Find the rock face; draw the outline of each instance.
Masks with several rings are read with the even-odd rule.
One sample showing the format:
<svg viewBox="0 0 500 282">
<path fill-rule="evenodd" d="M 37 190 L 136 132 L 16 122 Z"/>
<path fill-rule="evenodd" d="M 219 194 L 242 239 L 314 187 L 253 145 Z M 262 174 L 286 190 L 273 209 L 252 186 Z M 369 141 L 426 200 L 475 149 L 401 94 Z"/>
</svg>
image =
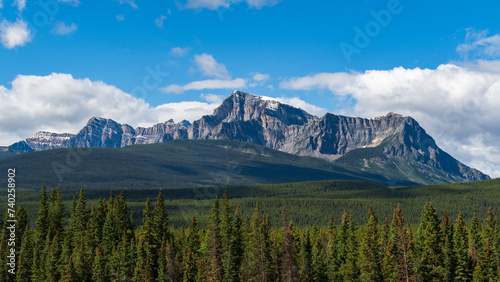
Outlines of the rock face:
<svg viewBox="0 0 500 282">
<path fill-rule="evenodd" d="M 93 117 L 77 135 L 41 132 L 30 138 L 11 146 L 23 151 L 35 151 L 68 147 L 102 147 L 121 148 L 129 145 L 167 142 L 174 139 L 223 139 L 249 142 L 290 153 L 334 160 L 368 172 L 381 173 L 405 178 L 420 183 L 470 181 L 488 179 L 488 176 L 461 163 L 439 148 L 435 142 L 413 118 L 391 113 L 384 116 L 371 119 L 341 116 L 328 113 L 321 118 L 311 115 L 300 109 L 266 98 L 235 90 L 211 115 L 204 116 L 192 124 L 186 121 L 175 123 L 171 120 L 148 128 L 135 128 L 117 123 L 113 120 Z"/>
<path fill-rule="evenodd" d="M 170 120 L 164 123 L 160 123 L 148 128 L 139 127 L 135 129 L 126 124 L 120 124 L 110 119 L 92 117 L 88 122 L 84 128 L 77 134 L 60 134 L 44 132 L 38 132 L 32 137 L 20 142 L 11 145 L 12 148 L 26 152 L 73 147 L 96 147 L 121 148 L 129 145 L 157 143 L 167 142 L 174 139 L 183 139 L 187 138 L 187 129 L 191 124 L 187 121 L 183 121 L 177 124 Z"/>
</svg>

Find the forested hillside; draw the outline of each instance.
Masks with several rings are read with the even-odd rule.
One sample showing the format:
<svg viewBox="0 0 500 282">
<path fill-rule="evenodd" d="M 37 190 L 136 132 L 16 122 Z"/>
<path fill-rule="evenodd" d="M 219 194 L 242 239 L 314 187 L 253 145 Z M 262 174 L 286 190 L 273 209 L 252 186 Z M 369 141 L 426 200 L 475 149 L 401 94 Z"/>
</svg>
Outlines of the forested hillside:
<svg viewBox="0 0 500 282">
<path fill-rule="evenodd" d="M 146 200 L 141 214 L 132 214 L 123 193 L 90 205 L 83 190 L 69 208 L 62 202 L 60 189 L 53 189 L 49 196 L 44 187 L 40 196 L 38 213 L 34 229 L 29 224 L 27 210 L 20 205 L 16 213 L 16 276 L 9 274 L 7 261 L 9 232 L 6 228 L 7 216 L 3 224 L 0 242 L 2 280 L 9 281 L 279 281 L 494 281 L 499 278 L 500 260 L 500 239 L 498 217 L 493 210 L 473 216 L 470 223 L 466 223 L 461 213 L 455 218 L 450 218 L 446 211 L 439 215 L 434 205 L 426 204 L 416 225 L 410 226 L 406 223 L 403 206 L 394 206 L 392 220 L 383 222 L 377 220 L 377 209 L 368 208 L 364 223 L 357 223 L 348 212 L 334 217 L 322 226 L 295 227 L 294 218 L 287 215 L 288 202 L 284 199 L 281 204 L 281 222 L 278 226 L 270 223 L 269 216 L 256 205 L 252 216 L 243 216 L 241 208 L 228 199 L 227 194 L 213 200 L 207 227 L 202 229 L 193 215 L 188 228 L 178 228 L 170 224 L 163 192 L 159 192 L 155 201 Z M 142 222 L 136 226 L 134 217 L 140 217 Z M 66 220 L 66 208 L 71 213 Z"/>
</svg>

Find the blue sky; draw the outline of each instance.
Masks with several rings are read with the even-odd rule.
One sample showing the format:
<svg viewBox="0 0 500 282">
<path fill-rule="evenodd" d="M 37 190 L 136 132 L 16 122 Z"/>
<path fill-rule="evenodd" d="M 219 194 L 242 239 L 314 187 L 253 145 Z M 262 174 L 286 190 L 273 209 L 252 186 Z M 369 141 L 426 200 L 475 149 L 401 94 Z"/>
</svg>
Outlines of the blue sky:
<svg viewBox="0 0 500 282">
<path fill-rule="evenodd" d="M 341 114 L 371 117 L 392 111 L 415 117 L 436 139 L 438 144 L 460 160 L 493 175 L 500 176 L 500 151 L 497 144 L 500 131 L 492 122 L 496 113 L 488 112 L 500 105 L 497 82 L 500 77 L 500 23 L 497 19 L 500 9 L 499 1 L 355 1 L 233 0 L 181 0 L 177 1 L 119 0 L 86 1 L 70 0 L 0 0 L 0 99 L 2 103 L 0 145 L 8 145 L 13 141 L 31 136 L 39 130 L 76 132 L 92 115 L 101 115 L 137 126 L 151 124 L 173 118 L 177 121 L 183 118 L 194 120 L 208 113 L 235 89 L 278 98 L 318 115 L 327 111 Z"/>
</svg>

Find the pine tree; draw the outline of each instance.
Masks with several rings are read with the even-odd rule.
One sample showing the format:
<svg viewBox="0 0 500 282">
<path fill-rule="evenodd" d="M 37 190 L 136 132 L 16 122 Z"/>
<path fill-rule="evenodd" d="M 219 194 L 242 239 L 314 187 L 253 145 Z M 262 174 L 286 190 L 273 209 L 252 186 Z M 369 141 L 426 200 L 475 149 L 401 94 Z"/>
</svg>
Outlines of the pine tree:
<svg viewBox="0 0 500 282">
<path fill-rule="evenodd" d="M 338 272 L 340 265 L 337 263 L 339 262 L 338 257 L 338 236 L 336 227 L 334 222 L 333 217 L 330 217 L 328 224 L 327 241 L 326 255 L 327 265 L 327 274 L 329 281 L 335 281 L 338 276 Z"/>
<path fill-rule="evenodd" d="M 86 230 L 88 219 L 88 212 L 86 208 L 86 200 L 85 195 L 83 189 L 81 189 L 78 198 L 78 202 L 75 211 L 73 225 L 73 231 L 75 232 L 73 235 L 75 238 L 80 239 L 84 236 L 84 233 Z"/>
<path fill-rule="evenodd" d="M 108 268 L 108 264 L 107 263 L 106 258 L 103 253 L 102 245 L 99 245 L 96 251 L 93 263 L 92 272 L 92 281 L 103 282 L 111 281 L 110 273 Z"/>
<path fill-rule="evenodd" d="M 16 224 L 16 228 L 15 232 L 16 236 L 16 248 L 19 255 L 19 251 L 22 247 L 22 241 L 23 235 L 26 230 L 26 227 L 29 227 L 29 223 L 28 216 L 27 212 L 23 205 L 19 205 L 19 207 L 16 206 L 16 212 L 15 219 L 17 220 Z"/>
<path fill-rule="evenodd" d="M 153 224 L 152 213 L 150 204 L 150 200 L 148 197 L 143 212 L 143 224 L 140 230 L 137 235 L 138 240 L 137 249 L 137 262 L 136 267 L 134 273 L 135 281 L 141 281 L 146 275 L 150 276 L 154 279 L 157 275 L 154 272 L 156 261 L 153 252 L 153 232 L 152 234 Z"/>
<path fill-rule="evenodd" d="M 443 279 L 446 281 L 453 281 L 455 276 L 455 266 L 456 262 L 455 260 L 454 243 L 453 236 L 454 232 L 453 228 L 453 224 L 451 224 L 446 210 L 443 213 L 441 228 L 441 235 L 444 241 L 443 250 L 443 264 L 444 270 Z"/>
<path fill-rule="evenodd" d="M 224 272 L 222 262 L 222 247 L 221 242 L 220 219 L 220 213 L 219 200 L 216 198 L 213 205 L 211 214 L 210 219 L 209 236 L 207 236 L 208 241 L 207 243 L 209 250 L 209 260 L 208 258 L 209 265 L 207 281 L 221 281 Z"/>
<path fill-rule="evenodd" d="M 239 206 L 237 206 L 235 213 L 234 228 L 232 229 L 230 241 L 230 250 L 226 259 L 230 260 L 226 264 L 224 279 L 227 281 L 239 281 L 239 275 L 240 269 L 243 263 L 244 252 L 245 248 L 244 241 L 244 235 L 243 222 L 241 212 Z"/>
<path fill-rule="evenodd" d="M 61 199 L 61 189 L 59 185 L 56 191 L 55 187 L 51 193 L 49 201 L 50 203 L 50 207 L 48 215 L 48 228 L 49 240 L 52 240 L 56 234 L 62 235 L 64 230 L 65 213 L 64 209 L 64 205 Z"/>
<path fill-rule="evenodd" d="M 183 275 L 184 281 L 195 281 L 198 271 L 198 261 L 200 245 L 200 234 L 197 221 L 195 216 L 193 215 L 191 219 L 191 223 L 187 230 L 186 241 L 186 246 L 184 256 Z"/>
<path fill-rule="evenodd" d="M 298 264 L 296 260 L 295 241 L 293 231 L 289 222 L 288 215 L 286 209 L 285 203 L 283 201 L 282 210 L 282 227 L 283 239 L 281 251 L 282 255 L 281 259 L 282 273 L 282 277 L 281 281 L 298 281 L 298 275 L 299 273 Z"/>
<path fill-rule="evenodd" d="M 176 281 L 180 281 L 180 277 L 179 272 L 180 272 L 178 262 L 175 253 L 175 248 L 169 243 L 165 243 L 167 244 L 161 246 L 159 257 L 159 261 L 158 282 L 165 282 L 170 281 L 174 282 Z"/>
<path fill-rule="evenodd" d="M 456 224 L 454 238 L 455 253 L 456 257 L 455 280 L 458 281 L 468 281 L 472 278 L 472 274 L 471 267 L 472 266 L 471 259 L 469 256 L 468 243 L 469 242 L 468 238 L 467 231 L 463 217 L 461 213 L 460 213 L 457 219 Z"/>
<path fill-rule="evenodd" d="M 153 211 L 153 222 L 152 226 L 153 242 L 153 253 L 157 256 L 159 252 L 162 242 L 170 241 L 170 236 L 168 233 L 168 215 L 165 209 L 165 202 L 162 190 L 160 190 L 158 195 L 156 201 Z"/>
<path fill-rule="evenodd" d="M 62 251 L 62 247 L 61 240 L 58 233 L 56 233 L 48 250 L 46 254 L 45 263 L 45 270 L 47 281 L 58 281 L 61 279 L 62 275 L 59 270 L 59 265 L 58 265 Z"/>
<path fill-rule="evenodd" d="M 440 232 L 440 224 L 437 213 L 431 203 L 429 206 L 426 205 L 422 214 L 421 221 L 417 231 L 417 256 L 419 260 L 416 271 L 419 278 L 425 281 L 442 281 L 442 275 L 444 272 L 442 254 L 442 246 Z"/>
<path fill-rule="evenodd" d="M 353 220 L 352 213 L 350 216 L 348 223 L 346 236 L 347 242 L 345 249 L 346 253 L 345 263 L 339 267 L 339 274 L 344 280 L 355 281 L 359 281 L 360 271 L 358 264 L 359 256 L 359 246 L 356 234 L 357 228 Z"/>
<path fill-rule="evenodd" d="M 301 246 L 299 256 L 299 263 L 300 261 L 299 267 L 300 281 L 308 281 L 312 280 L 313 276 L 312 255 L 312 246 L 309 232 L 306 232 L 301 239 Z"/>
<path fill-rule="evenodd" d="M 16 281 L 22 282 L 26 281 L 30 281 L 32 265 L 33 261 L 33 231 L 27 225 L 25 228 L 24 234 L 22 238 L 22 246 L 20 250 L 18 266 L 16 277 Z"/>
<path fill-rule="evenodd" d="M 311 235 L 312 245 L 312 269 L 313 267 L 312 276 L 312 280 L 317 281 L 328 281 L 327 261 L 325 256 L 326 252 L 324 244 L 325 236 L 323 232 L 318 230 L 315 224 L 311 231 L 312 237 Z"/>
<path fill-rule="evenodd" d="M 121 241 L 117 244 L 116 248 L 112 251 L 112 255 L 108 262 L 109 268 L 114 276 L 115 281 L 131 281 L 133 277 L 134 273 L 134 269 L 137 263 L 136 249 L 134 241 L 128 241 L 128 236 L 123 232 Z M 103 250 L 103 255 L 105 255 L 104 252 L 104 247 Z"/>
<path fill-rule="evenodd" d="M 45 185 L 43 185 L 40 197 L 40 205 L 38 213 L 38 217 L 36 223 L 36 244 L 39 245 L 43 245 L 45 241 L 48 232 L 49 226 L 49 208 L 47 200 L 46 188 Z"/>
<path fill-rule="evenodd" d="M 92 274 L 92 270 L 91 265 L 92 265 L 91 258 L 88 254 L 87 245 L 82 238 L 78 247 L 74 256 L 75 257 L 74 262 L 74 267 L 78 281 L 82 281 L 83 282 L 87 281 L 91 281 Z"/>
<path fill-rule="evenodd" d="M 233 234 L 234 230 L 233 223 L 233 210 L 229 203 L 229 199 L 226 191 L 223 196 L 222 206 L 222 210 L 220 222 L 220 235 L 222 252 L 221 257 L 223 272 L 222 281 L 233 281 L 236 277 L 234 271 L 233 261 L 235 254 L 233 240 Z"/>
<path fill-rule="evenodd" d="M 379 243 L 380 239 L 377 228 L 377 220 L 374 213 L 372 208 L 370 207 L 363 236 L 360 257 L 360 266 L 361 274 L 360 279 L 363 281 L 382 281 L 382 276 L 380 248 Z"/>
<path fill-rule="evenodd" d="M 482 239 L 481 228 L 480 223 L 475 213 L 474 215 L 471 222 L 470 236 L 469 247 L 469 251 L 471 258 L 472 267 L 473 269 L 476 265 L 478 261 L 480 252 L 481 252 L 483 248 Z"/>
<path fill-rule="evenodd" d="M 475 281 L 495 281 L 495 279 L 498 279 L 496 275 L 497 269 L 495 262 L 492 244 L 490 242 L 487 238 L 483 251 L 479 254 L 479 260 L 478 264 L 475 269 L 474 278 Z"/>
</svg>

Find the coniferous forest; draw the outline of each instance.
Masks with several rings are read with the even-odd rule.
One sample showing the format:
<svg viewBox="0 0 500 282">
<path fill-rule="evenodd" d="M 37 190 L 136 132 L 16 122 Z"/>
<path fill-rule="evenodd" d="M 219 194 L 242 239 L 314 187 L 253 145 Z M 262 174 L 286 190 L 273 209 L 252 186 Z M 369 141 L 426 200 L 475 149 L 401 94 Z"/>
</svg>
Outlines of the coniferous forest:
<svg viewBox="0 0 500 282">
<path fill-rule="evenodd" d="M 500 228 L 498 216 L 490 209 L 487 214 L 474 216 L 468 225 L 460 213 L 457 218 L 449 218 L 446 212 L 439 214 L 431 203 L 423 207 L 419 223 L 411 226 L 405 222 L 404 207 L 395 206 L 392 221 L 378 222 L 375 209 L 368 209 L 364 223 L 355 222 L 350 214 L 345 213 L 337 218 L 331 218 L 325 227 L 295 227 L 286 210 L 286 202 L 282 203 L 281 226 L 271 226 L 268 216 L 256 206 L 252 216 L 243 216 L 239 206 L 233 206 L 226 193 L 221 199 L 214 199 L 207 228 L 200 228 L 194 215 L 188 228 L 179 228 L 169 225 L 164 196 L 161 190 L 155 200 L 145 202 L 141 217 L 143 222 L 136 226 L 134 216 L 130 211 L 123 193 L 117 196 L 112 193 L 108 199 L 99 199 L 98 203 L 88 206 L 83 189 L 69 208 L 70 217 L 66 218 L 66 208 L 61 199 L 61 189 L 53 189 L 48 195 L 44 186 L 40 196 L 40 205 L 34 229 L 30 225 L 26 209 L 19 205 L 16 212 L 16 275 L 8 272 L 9 232 L 6 228 L 7 216 L 3 223 L 0 251 L 1 281 L 498 281 L 500 272 Z"/>
</svg>

